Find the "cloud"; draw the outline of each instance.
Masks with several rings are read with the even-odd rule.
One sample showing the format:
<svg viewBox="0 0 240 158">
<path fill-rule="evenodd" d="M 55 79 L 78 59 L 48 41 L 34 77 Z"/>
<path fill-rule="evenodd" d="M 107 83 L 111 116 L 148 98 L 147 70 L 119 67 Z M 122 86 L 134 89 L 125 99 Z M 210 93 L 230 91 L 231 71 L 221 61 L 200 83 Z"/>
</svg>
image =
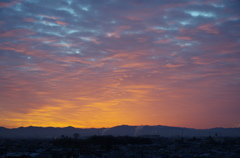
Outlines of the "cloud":
<svg viewBox="0 0 240 158">
<path fill-rule="evenodd" d="M 197 2 L 188 0 L 170 1 L 124 1 L 119 0 L 99 2 L 87 1 L 35 1 L 19 1 L 7 0 L 0 3 L 1 8 L 0 27 L 0 88 L 0 109 L 1 119 L 0 125 L 15 127 L 20 126 L 37 125 L 46 126 L 107 127 L 122 124 L 136 125 L 145 124 L 164 124 L 202 128 L 215 126 L 212 117 L 219 118 L 223 117 L 226 121 L 222 124 L 216 124 L 226 127 L 238 123 L 237 117 L 239 89 L 239 22 L 239 2 L 234 1 L 230 3 L 220 0 L 202 1 Z M 223 111 L 230 107 L 228 112 L 232 117 L 228 117 Z M 201 121 L 203 114 L 207 116 Z"/>
<path fill-rule="evenodd" d="M 11 6 L 20 2 L 22 0 L 14 0 L 16 1 L 6 2 L 0 2 L 0 7 L 7 7 Z"/>
<path fill-rule="evenodd" d="M 121 38 L 120 33 L 124 30 L 132 28 L 130 26 L 126 26 L 122 25 L 124 26 L 119 26 L 114 32 L 110 32 L 106 34 L 108 38 L 109 37 L 113 37 L 112 36 L 116 38 L 120 38 L 120 36 Z"/>
<path fill-rule="evenodd" d="M 172 68 L 174 68 L 183 66 L 185 65 L 180 64 L 178 65 L 168 64 L 166 65 L 165 66 L 165 67 Z"/>
<path fill-rule="evenodd" d="M 193 17 L 202 17 L 211 18 L 217 16 L 213 13 L 209 12 L 193 11 L 185 11 L 185 13 L 189 14 Z"/>
<path fill-rule="evenodd" d="M 29 29 L 14 29 L 16 30 L 5 31 L 7 32 L 2 32 L 0 35 L 0 37 L 12 37 L 19 38 L 19 37 L 24 35 L 27 36 L 35 34 L 35 32 Z"/>
<path fill-rule="evenodd" d="M 33 18 L 24 18 L 23 20 L 27 22 L 34 22 L 36 20 Z"/>
<path fill-rule="evenodd" d="M 183 40 L 193 40 L 189 37 L 183 36 L 179 37 L 176 37 L 176 39 Z"/>
<path fill-rule="evenodd" d="M 59 17 L 55 17 L 44 15 L 38 15 L 42 21 L 43 17 L 44 18 L 56 20 L 60 18 Z"/>
<path fill-rule="evenodd" d="M 155 43 L 159 43 L 157 44 L 162 43 L 167 43 L 171 42 L 171 39 L 162 39 L 164 40 L 160 40 L 153 42 Z"/>
<path fill-rule="evenodd" d="M 220 32 L 218 30 L 213 28 L 213 24 L 204 24 L 206 25 L 202 25 L 197 28 L 200 30 L 208 32 L 207 33 L 217 34 Z"/>
<path fill-rule="evenodd" d="M 56 21 L 57 24 L 65 26 L 67 25 L 67 23 L 60 21 Z"/>
</svg>

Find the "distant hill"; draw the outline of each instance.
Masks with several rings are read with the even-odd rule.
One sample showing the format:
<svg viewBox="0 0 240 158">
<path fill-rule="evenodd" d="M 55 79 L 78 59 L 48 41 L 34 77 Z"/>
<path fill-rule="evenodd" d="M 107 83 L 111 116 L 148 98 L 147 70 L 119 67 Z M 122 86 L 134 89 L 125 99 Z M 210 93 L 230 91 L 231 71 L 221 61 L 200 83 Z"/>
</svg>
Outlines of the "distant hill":
<svg viewBox="0 0 240 158">
<path fill-rule="evenodd" d="M 0 127 L 0 138 L 54 138 L 58 137 L 65 136 L 73 137 L 74 133 L 79 133 L 80 137 L 84 137 L 96 135 L 102 135 L 125 136 L 138 136 L 155 135 L 166 137 L 172 137 L 177 136 L 190 137 L 197 136 L 195 137 L 217 136 L 240 137 L 240 128 L 222 128 L 202 129 L 184 128 L 180 127 L 162 126 L 161 125 L 155 126 L 136 126 L 120 125 L 122 126 L 117 126 L 110 128 L 88 128 L 86 129 L 70 127 L 61 128 L 49 127 L 32 127 L 34 126 L 26 127 L 21 127 L 13 129 L 3 128 L 5 127 Z"/>
</svg>

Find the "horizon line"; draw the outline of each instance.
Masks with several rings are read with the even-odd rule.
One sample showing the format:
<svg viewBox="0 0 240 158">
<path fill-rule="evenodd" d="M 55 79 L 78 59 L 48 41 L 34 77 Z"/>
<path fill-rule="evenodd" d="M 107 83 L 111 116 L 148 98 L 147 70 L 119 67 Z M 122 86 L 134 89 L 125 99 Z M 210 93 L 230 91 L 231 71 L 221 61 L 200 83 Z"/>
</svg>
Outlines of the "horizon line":
<svg viewBox="0 0 240 158">
<path fill-rule="evenodd" d="M 77 129 L 101 129 L 112 128 L 122 126 L 138 127 L 141 126 L 163 126 L 168 127 L 183 128 L 189 129 L 204 130 L 208 129 L 221 128 L 227 129 L 228 128 L 240 128 L 240 127 L 219 127 L 203 128 L 199 128 L 185 127 L 177 126 L 161 125 L 133 125 L 121 124 L 123 125 L 119 125 L 108 127 L 82 127 L 66 126 L 62 127 L 52 126 L 32 126 L 34 125 L 27 126 L 11 127 L 13 128 L 9 127 L 0 126 L 2 128 L 11 129 L 26 128 L 32 127 L 43 128 L 69 128 L 69 127 Z"/>
</svg>

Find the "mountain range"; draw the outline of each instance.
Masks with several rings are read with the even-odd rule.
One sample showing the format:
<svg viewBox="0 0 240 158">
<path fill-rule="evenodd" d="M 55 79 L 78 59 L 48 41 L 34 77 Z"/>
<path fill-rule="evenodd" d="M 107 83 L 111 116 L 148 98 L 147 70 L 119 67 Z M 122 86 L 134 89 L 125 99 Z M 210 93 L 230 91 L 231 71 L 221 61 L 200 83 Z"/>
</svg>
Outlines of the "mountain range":
<svg viewBox="0 0 240 158">
<path fill-rule="evenodd" d="M 0 138 L 55 138 L 63 136 L 73 137 L 77 132 L 80 138 L 96 135 L 103 135 L 124 136 L 145 136 L 147 135 L 169 137 L 181 136 L 182 137 L 194 137 L 192 136 L 199 137 L 215 136 L 234 137 L 240 137 L 240 128 L 221 128 L 201 129 L 187 128 L 179 127 L 163 126 L 159 125 L 155 126 L 146 126 L 148 125 L 140 126 L 136 126 L 120 125 L 122 126 L 117 126 L 109 128 L 81 128 L 67 127 L 63 128 L 49 127 L 32 127 L 34 126 L 26 127 L 22 127 L 10 129 L 2 127 L 0 127 Z"/>
</svg>

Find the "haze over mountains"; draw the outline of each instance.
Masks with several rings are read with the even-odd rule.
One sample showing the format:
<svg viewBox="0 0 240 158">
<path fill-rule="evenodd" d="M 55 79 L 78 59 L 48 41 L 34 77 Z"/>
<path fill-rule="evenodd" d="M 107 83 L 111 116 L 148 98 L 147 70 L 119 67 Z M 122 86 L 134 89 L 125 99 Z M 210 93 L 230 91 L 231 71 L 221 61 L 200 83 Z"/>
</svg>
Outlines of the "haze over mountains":
<svg viewBox="0 0 240 158">
<path fill-rule="evenodd" d="M 73 137 L 74 133 L 78 133 L 80 137 L 83 137 L 97 135 L 102 135 L 125 136 L 136 136 L 153 135 L 157 135 L 167 137 L 181 136 L 186 137 L 190 137 L 197 136 L 195 137 L 217 136 L 240 137 L 240 128 L 220 128 L 202 129 L 184 128 L 180 127 L 162 126 L 161 125 L 155 126 L 136 126 L 120 125 L 122 126 L 117 126 L 109 128 L 87 128 L 85 129 L 81 128 L 67 127 L 63 128 L 47 127 L 35 127 L 31 126 L 29 127 L 22 127 L 11 129 L 0 127 L 0 138 L 52 138 L 61 137 L 62 135 L 66 136 Z"/>
</svg>

